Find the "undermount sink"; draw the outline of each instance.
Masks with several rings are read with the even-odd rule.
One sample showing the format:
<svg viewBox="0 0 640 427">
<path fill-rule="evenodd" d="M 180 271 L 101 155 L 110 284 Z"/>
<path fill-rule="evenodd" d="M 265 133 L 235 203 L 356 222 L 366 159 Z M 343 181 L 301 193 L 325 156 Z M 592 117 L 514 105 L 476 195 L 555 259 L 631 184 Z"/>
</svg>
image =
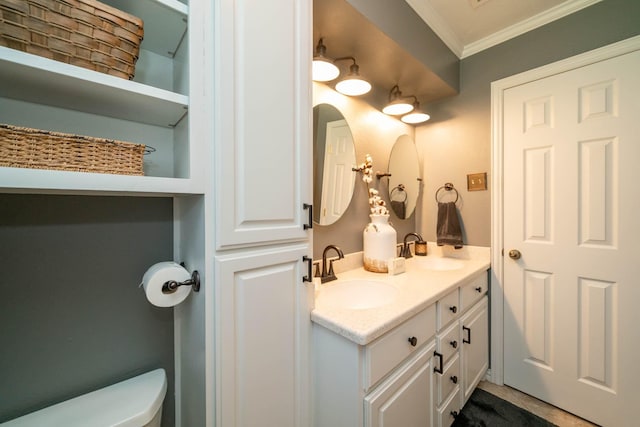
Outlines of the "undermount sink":
<svg viewBox="0 0 640 427">
<path fill-rule="evenodd" d="M 443 271 L 456 270 L 460 269 L 464 267 L 464 261 L 458 259 L 445 257 L 419 257 L 417 256 L 413 258 L 413 264 L 418 268 L 430 270 Z"/>
<path fill-rule="evenodd" d="M 319 291 L 316 302 L 320 305 L 331 307 L 346 309 L 367 309 L 379 307 L 392 303 L 396 298 L 398 291 L 394 286 L 380 281 L 364 280 L 344 280 L 324 285 L 323 289 Z"/>
</svg>

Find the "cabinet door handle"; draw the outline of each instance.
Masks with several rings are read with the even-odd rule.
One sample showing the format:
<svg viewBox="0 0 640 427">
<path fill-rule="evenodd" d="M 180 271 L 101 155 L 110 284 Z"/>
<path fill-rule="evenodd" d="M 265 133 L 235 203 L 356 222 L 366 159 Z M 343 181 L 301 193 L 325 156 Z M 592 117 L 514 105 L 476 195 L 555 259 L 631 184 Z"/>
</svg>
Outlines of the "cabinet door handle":
<svg viewBox="0 0 640 427">
<path fill-rule="evenodd" d="M 463 336 L 463 343 L 467 343 L 470 344 L 471 342 L 471 329 L 467 327 L 463 326 L 462 328 L 463 330 L 463 334 L 466 330 L 467 334 L 467 338 L 465 339 Z"/>
<path fill-rule="evenodd" d="M 454 340 L 450 342 L 450 344 L 454 349 L 457 348 L 458 344 L 456 340 Z"/>
<path fill-rule="evenodd" d="M 302 278 L 303 282 L 312 282 L 312 262 L 313 264 L 312 258 L 308 257 L 306 255 L 302 257 L 303 261 L 303 262 L 307 262 L 308 274 Z"/>
<path fill-rule="evenodd" d="M 438 358 L 439 359 L 438 366 L 435 366 L 434 368 L 434 372 L 438 373 L 443 374 L 443 355 L 439 353 L 436 351 L 434 351 L 434 356 Z"/>
<path fill-rule="evenodd" d="M 413 337 L 408 338 L 408 342 L 414 347 L 417 345 L 417 338 L 415 336 L 411 336 Z"/>
<path fill-rule="evenodd" d="M 308 222 L 307 224 L 303 224 L 303 230 L 312 229 L 313 223 L 313 211 L 312 204 L 303 203 L 303 209 L 308 209 Z"/>
<path fill-rule="evenodd" d="M 476 287 L 475 290 L 479 293 L 483 292 L 482 291 L 482 287 L 478 286 L 480 287 Z"/>
<path fill-rule="evenodd" d="M 457 307 L 455 306 L 450 306 L 449 308 L 454 314 L 457 313 Z"/>
<path fill-rule="evenodd" d="M 458 383 L 458 379 L 457 376 L 453 375 L 455 376 L 451 376 L 450 378 L 453 383 L 456 384 Z"/>
</svg>

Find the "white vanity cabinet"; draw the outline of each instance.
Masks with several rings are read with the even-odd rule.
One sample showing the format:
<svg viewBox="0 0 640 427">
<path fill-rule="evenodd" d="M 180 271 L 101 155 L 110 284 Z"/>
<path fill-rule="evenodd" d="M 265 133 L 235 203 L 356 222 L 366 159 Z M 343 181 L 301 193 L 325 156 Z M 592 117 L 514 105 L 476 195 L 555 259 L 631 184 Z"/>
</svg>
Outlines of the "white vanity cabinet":
<svg viewBox="0 0 640 427">
<path fill-rule="evenodd" d="M 425 309 L 366 345 L 359 345 L 354 341 L 317 324 L 313 325 L 314 405 L 314 427 L 362 426 L 367 427 L 390 426 L 450 426 L 473 390 L 486 371 L 488 358 L 487 273 L 483 271 L 453 288 Z M 471 333 L 471 344 L 462 343 L 468 340 Z"/>
<path fill-rule="evenodd" d="M 486 372 L 488 365 L 488 298 L 486 294 L 488 287 L 488 275 L 484 273 L 469 280 L 446 295 L 437 302 L 438 322 L 437 344 L 436 385 L 437 427 L 450 427 L 473 391 Z"/>
<path fill-rule="evenodd" d="M 488 319 L 488 297 L 485 296 L 464 315 L 460 321 L 462 336 L 462 347 L 460 351 L 461 355 L 462 385 L 462 401 L 464 405 L 474 390 L 478 383 L 486 373 L 488 366 L 488 346 L 489 342 Z"/>
<path fill-rule="evenodd" d="M 359 345 L 317 324 L 313 324 L 314 396 L 314 419 L 316 427 L 337 427 L 397 425 L 408 426 L 424 426 L 424 420 L 432 418 L 433 370 L 433 352 L 435 348 L 435 306 L 431 306 L 367 345 Z"/>
</svg>

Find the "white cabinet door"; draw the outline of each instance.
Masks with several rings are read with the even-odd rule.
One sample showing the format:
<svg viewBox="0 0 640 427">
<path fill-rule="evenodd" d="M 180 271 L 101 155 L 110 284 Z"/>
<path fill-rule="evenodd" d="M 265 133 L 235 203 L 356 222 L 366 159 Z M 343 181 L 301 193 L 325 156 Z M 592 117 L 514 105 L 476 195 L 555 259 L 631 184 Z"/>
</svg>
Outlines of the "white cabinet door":
<svg viewBox="0 0 640 427">
<path fill-rule="evenodd" d="M 310 425 L 309 406 L 310 375 L 309 356 L 310 313 L 313 302 L 313 286 L 303 282 L 302 278 L 307 272 L 306 264 L 302 262 L 302 257 L 309 254 L 309 245 L 302 244 L 278 248 L 273 248 L 216 256 L 215 262 L 216 278 L 215 302 L 216 344 L 215 350 L 217 386 L 216 425 L 228 427 L 255 426 L 304 427 Z"/>
<path fill-rule="evenodd" d="M 396 426 L 409 427 L 417 427 L 432 426 L 434 409 L 433 396 L 433 355 L 435 348 L 435 341 L 432 341 L 421 350 L 412 361 L 379 386 L 365 398 L 365 426 L 370 427 Z"/>
<path fill-rule="evenodd" d="M 488 321 L 488 297 L 485 297 L 460 319 L 462 343 L 461 353 L 462 361 L 463 397 L 463 403 L 465 403 L 479 382 L 485 374 L 488 367 L 488 360 L 489 356 L 488 349 L 489 340 Z"/>
<path fill-rule="evenodd" d="M 311 150 L 312 109 L 310 72 L 312 49 L 311 0 L 250 0 L 244 1 L 216 0 L 215 27 L 215 90 L 214 121 L 215 157 L 216 237 L 217 249 L 266 243 L 306 240 L 308 232 L 302 227 L 307 223 L 310 209 L 304 209 L 303 204 L 312 203 L 311 174 L 312 169 Z"/>
</svg>

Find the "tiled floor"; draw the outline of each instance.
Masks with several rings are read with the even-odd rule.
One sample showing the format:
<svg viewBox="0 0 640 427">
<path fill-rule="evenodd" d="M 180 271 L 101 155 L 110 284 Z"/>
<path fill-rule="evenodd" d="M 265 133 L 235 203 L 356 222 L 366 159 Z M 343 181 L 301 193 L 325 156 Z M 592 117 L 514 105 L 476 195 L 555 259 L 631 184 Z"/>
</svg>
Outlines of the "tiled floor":
<svg viewBox="0 0 640 427">
<path fill-rule="evenodd" d="M 481 381 L 478 387 L 482 389 L 514 404 L 548 421 L 561 427 L 592 427 L 596 425 L 573 415 L 512 388 L 507 386 L 499 386 L 489 382 Z"/>
</svg>

